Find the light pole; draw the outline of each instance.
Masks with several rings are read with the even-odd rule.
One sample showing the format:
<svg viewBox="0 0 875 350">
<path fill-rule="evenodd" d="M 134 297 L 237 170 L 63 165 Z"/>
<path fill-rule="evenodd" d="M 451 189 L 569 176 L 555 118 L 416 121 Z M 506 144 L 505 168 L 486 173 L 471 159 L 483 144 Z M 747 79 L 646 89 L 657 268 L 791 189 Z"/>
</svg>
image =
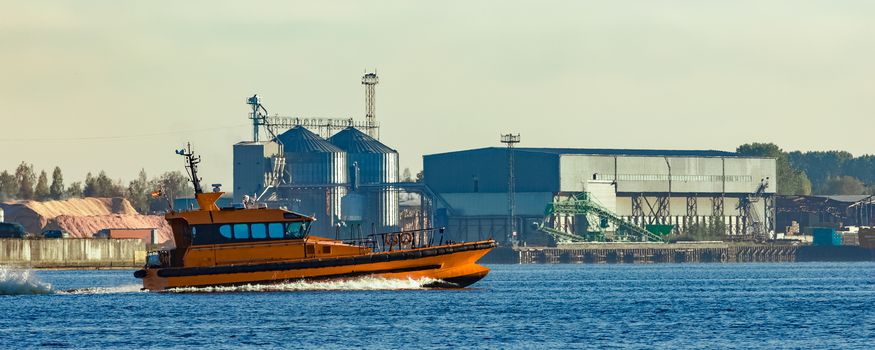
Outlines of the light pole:
<svg viewBox="0 0 875 350">
<path fill-rule="evenodd" d="M 668 192 L 667 209 L 668 223 L 671 224 L 671 205 L 672 183 L 672 171 L 670 162 L 668 157 L 664 157 L 664 159 L 668 169 Z"/>
<path fill-rule="evenodd" d="M 515 201 L 514 197 L 515 187 L 514 164 L 514 154 L 513 149 L 514 145 L 520 142 L 520 134 L 503 134 L 501 137 L 501 142 L 507 144 L 508 154 L 508 165 L 509 169 L 508 180 L 508 221 L 507 225 L 508 233 L 507 241 L 510 242 L 513 247 L 517 247 L 517 234 L 515 224 Z"/>
</svg>

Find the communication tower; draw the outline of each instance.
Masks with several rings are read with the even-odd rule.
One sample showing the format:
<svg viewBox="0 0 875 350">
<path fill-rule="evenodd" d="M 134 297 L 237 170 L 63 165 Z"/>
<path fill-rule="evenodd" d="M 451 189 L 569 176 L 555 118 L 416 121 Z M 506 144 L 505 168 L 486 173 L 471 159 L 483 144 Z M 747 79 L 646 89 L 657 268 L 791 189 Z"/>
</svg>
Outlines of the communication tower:
<svg viewBox="0 0 875 350">
<path fill-rule="evenodd" d="M 362 85 L 365 85 L 366 91 L 366 130 L 369 136 L 378 139 L 379 137 L 377 130 L 375 112 L 375 87 L 379 81 L 377 74 L 374 72 L 372 73 L 366 73 L 362 78 Z"/>
<path fill-rule="evenodd" d="M 515 187 L 514 164 L 514 145 L 520 142 L 520 134 L 509 134 L 511 133 L 501 135 L 501 142 L 507 145 L 508 155 L 508 167 L 509 171 L 508 178 L 508 225 L 508 241 L 511 242 L 512 246 L 516 246 L 518 241 L 517 236 L 515 213 L 515 201 L 514 197 Z"/>
</svg>

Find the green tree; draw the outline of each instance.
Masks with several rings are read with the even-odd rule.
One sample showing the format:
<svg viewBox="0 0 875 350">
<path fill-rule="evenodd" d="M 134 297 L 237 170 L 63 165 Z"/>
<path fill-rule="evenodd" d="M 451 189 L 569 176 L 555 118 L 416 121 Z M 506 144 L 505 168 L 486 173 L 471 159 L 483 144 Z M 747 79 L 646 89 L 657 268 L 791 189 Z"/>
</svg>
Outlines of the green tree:
<svg viewBox="0 0 875 350">
<path fill-rule="evenodd" d="M 819 190 L 818 194 L 831 195 L 852 195 L 869 194 L 869 190 L 863 182 L 856 178 L 849 176 L 838 176 L 834 177 L 830 177 L 823 186 Z"/>
<path fill-rule="evenodd" d="M 742 145 L 737 148 L 736 152 L 742 155 L 748 156 L 769 157 L 776 159 L 776 171 L 777 193 L 783 195 L 809 195 L 811 192 L 811 183 L 804 171 L 793 168 L 790 163 L 788 154 L 776 145 L 772 143 L 752 143 Z"/>
<path fill-rule="evenodd" d="M 108 177 L 104 171 L 101 171 L 96 178 L 89 173 L 86 177 L 85 186 L 83 190 L 85 197 L 102 197 L 106 198 L 113 197 L 123 197 L 126 191 L 119 181 L 114 181 Z"/>
<path fill-rule="evenodd" d="M 727 227 L 721 216 L 712 216 L 709 221 L 710 222 L 695 223 L 686 228 L 683 234 L 668 237 L 669 242 L 682 241 L 687 241 L 691 240 L 696 241 L 702 241 L 723 240 L 725 237 Z"/>
<path fill-rule="evenodd" d="M 151 198 L 150 193 L 154 190 L 150 187 L 150 183 L 147 177 L 145 170 L 141 169 L 136 179 L 130 182 L 127 191 L 127 196 L 129 201 L 136 210 L 141 213 L 148 213 L 150 209 L 150 200 Z"/>
<path fill-rule="evenodd" d="M 45 201 L 51 199 L 50 195 L 50 191 L 48 183 L 47 173 L 43 169 L 40 173 L 38 178 L 34 192 L 34 198 L 40 201 Z"/>
<path fill-rule="evenodd" d="M 405 168 L 402 173 L 402 181 L 405 182 L 413 182 L 413 180 L 411 172 L 409 168 Z"/>
<path fill-rule="evenodd" d="M 875 155 L 864 155 L 850 160 L 844 165 L 843 174 L 846 175 L 855 177 L 868 184 L 875 185 Z"/>
<path fill-rule="evenodd" d="M 64 186 L 62 173 L 60 167 L 56 166 L 53 171 L 52 176 L 52 181 L 51 185 L 49 189 L 50 195 L 52 199 L 59 200 L 64 197 Z"/>
<path fill-rule="evenodd" d="M 17 198 L 17 195 L 20 187 L 15 176 L 4 170 L 0 175 L 0 201 L 13 199 Z"/>
<path fill-rule="evenodd" d="M 841 151 L 814 151 L 802 153 L 798 151 L 788 153 L 791 166 L 797 169 L 805 171 L 815 189 L 823 187 L 829 178 L 844 175 L 846 165 L 855 158 L 849 152 Z"/>
<path fill-rule="evenodd" d="M 82 186 L 82 183 L 77 181 L 70 184 L 70 186 L 66 189 L 65 193 L 65 197 L 68 198 L 81 198 L 85 195 L 84 194 Z"/>
<path fill-rule="evenodd" d="M 15 174 L 16 181 L 19 185 L 17 198 L 24 200 L 29 200 L 34 198 L 34 186 L 36 181 L 36 177 L 34 173 L 33 166 L 22 162 L 17 168 Z"/>
<path fill-rule="evenodd" d="M 850 153 L 843 151 L 815 151 L 803 152 L 795 151 L 789 153 L 790 163 L 795 168 L 804 171 L 809 177 L 816 192 L 821 192 L 825 190 L 828 182 L 833 178 L 844 176 L 851 176 L 856 178 L 867 184 L 875 184 L 875 155 L 864 155 L 859 157 L 855 157 Z"/>
<path fill-rule="evenodd" d="M 164 194 L 164 196 L 172 201 L 177 198 L 185 197 L 194 195 L 193 187 L 188 176 L 179 171 L 165 172 L 159 177 L 152 180 L 152 188 L 161 190 Z M 166 198 L 154 198 L 150 202 L 150 210 L 153 212 L 159 212 L 169 210 Z"/>
<path fill-rule="evenodd" d="M 82 197 L 87 197 L 95 191 L 95 179 L 92 174 L 91 172 L 87 172 L 85 180 L 83 185 L 82 183 Z"/>
</svg>

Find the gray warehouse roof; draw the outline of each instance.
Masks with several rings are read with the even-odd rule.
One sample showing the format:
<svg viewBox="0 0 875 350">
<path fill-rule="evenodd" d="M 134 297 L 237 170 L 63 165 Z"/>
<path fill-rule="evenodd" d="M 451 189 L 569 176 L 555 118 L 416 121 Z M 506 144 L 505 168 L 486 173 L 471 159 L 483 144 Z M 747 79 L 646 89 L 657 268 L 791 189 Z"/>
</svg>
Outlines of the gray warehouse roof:
<svg viewBox="0 0 875 350">
<path fill-rule="evenodd" d="M 680 156 L 703 157 L 744 157 L 738 153 L 714 150 L 663 150 L 641 149 L 598 149 L 576 148 L 532 148 L 521 147 L 513 149 L 519 152 L 531 152 L 561 155 L 566 154 L 595 155 L 617 155 L 640 156 Z M 504 147 L 488 147 L 484 148 L 465 150 L 466 151 L 497 150 L 504 150 Z M 445 154 L 461 152 L 460 151 L 446 152 Z"/>
</svg>

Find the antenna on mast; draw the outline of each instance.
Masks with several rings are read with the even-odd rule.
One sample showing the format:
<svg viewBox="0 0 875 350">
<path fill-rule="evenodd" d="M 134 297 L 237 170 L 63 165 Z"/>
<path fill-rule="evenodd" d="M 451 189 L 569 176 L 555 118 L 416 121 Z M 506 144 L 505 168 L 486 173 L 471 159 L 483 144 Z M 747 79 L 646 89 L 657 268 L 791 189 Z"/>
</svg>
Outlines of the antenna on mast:
<svg viewBox="0 0 875 350">
<path fill-rule="evenodd" d="M 187 169 L 194 188 L 195 194 L 199 194 L 203 193 L 203 191 L 200 183 L 201 179 L 197 175 L 197 164 L 200 163 L 201 157 L 199 156 L 195 156 L 191 150 L 190 142 L 189 144 L 188 142 L 186 148 L 176 150 L 176 154 L 181 155 L 185 157 L 186 165 L 186 169 Z"/>
</svg>

